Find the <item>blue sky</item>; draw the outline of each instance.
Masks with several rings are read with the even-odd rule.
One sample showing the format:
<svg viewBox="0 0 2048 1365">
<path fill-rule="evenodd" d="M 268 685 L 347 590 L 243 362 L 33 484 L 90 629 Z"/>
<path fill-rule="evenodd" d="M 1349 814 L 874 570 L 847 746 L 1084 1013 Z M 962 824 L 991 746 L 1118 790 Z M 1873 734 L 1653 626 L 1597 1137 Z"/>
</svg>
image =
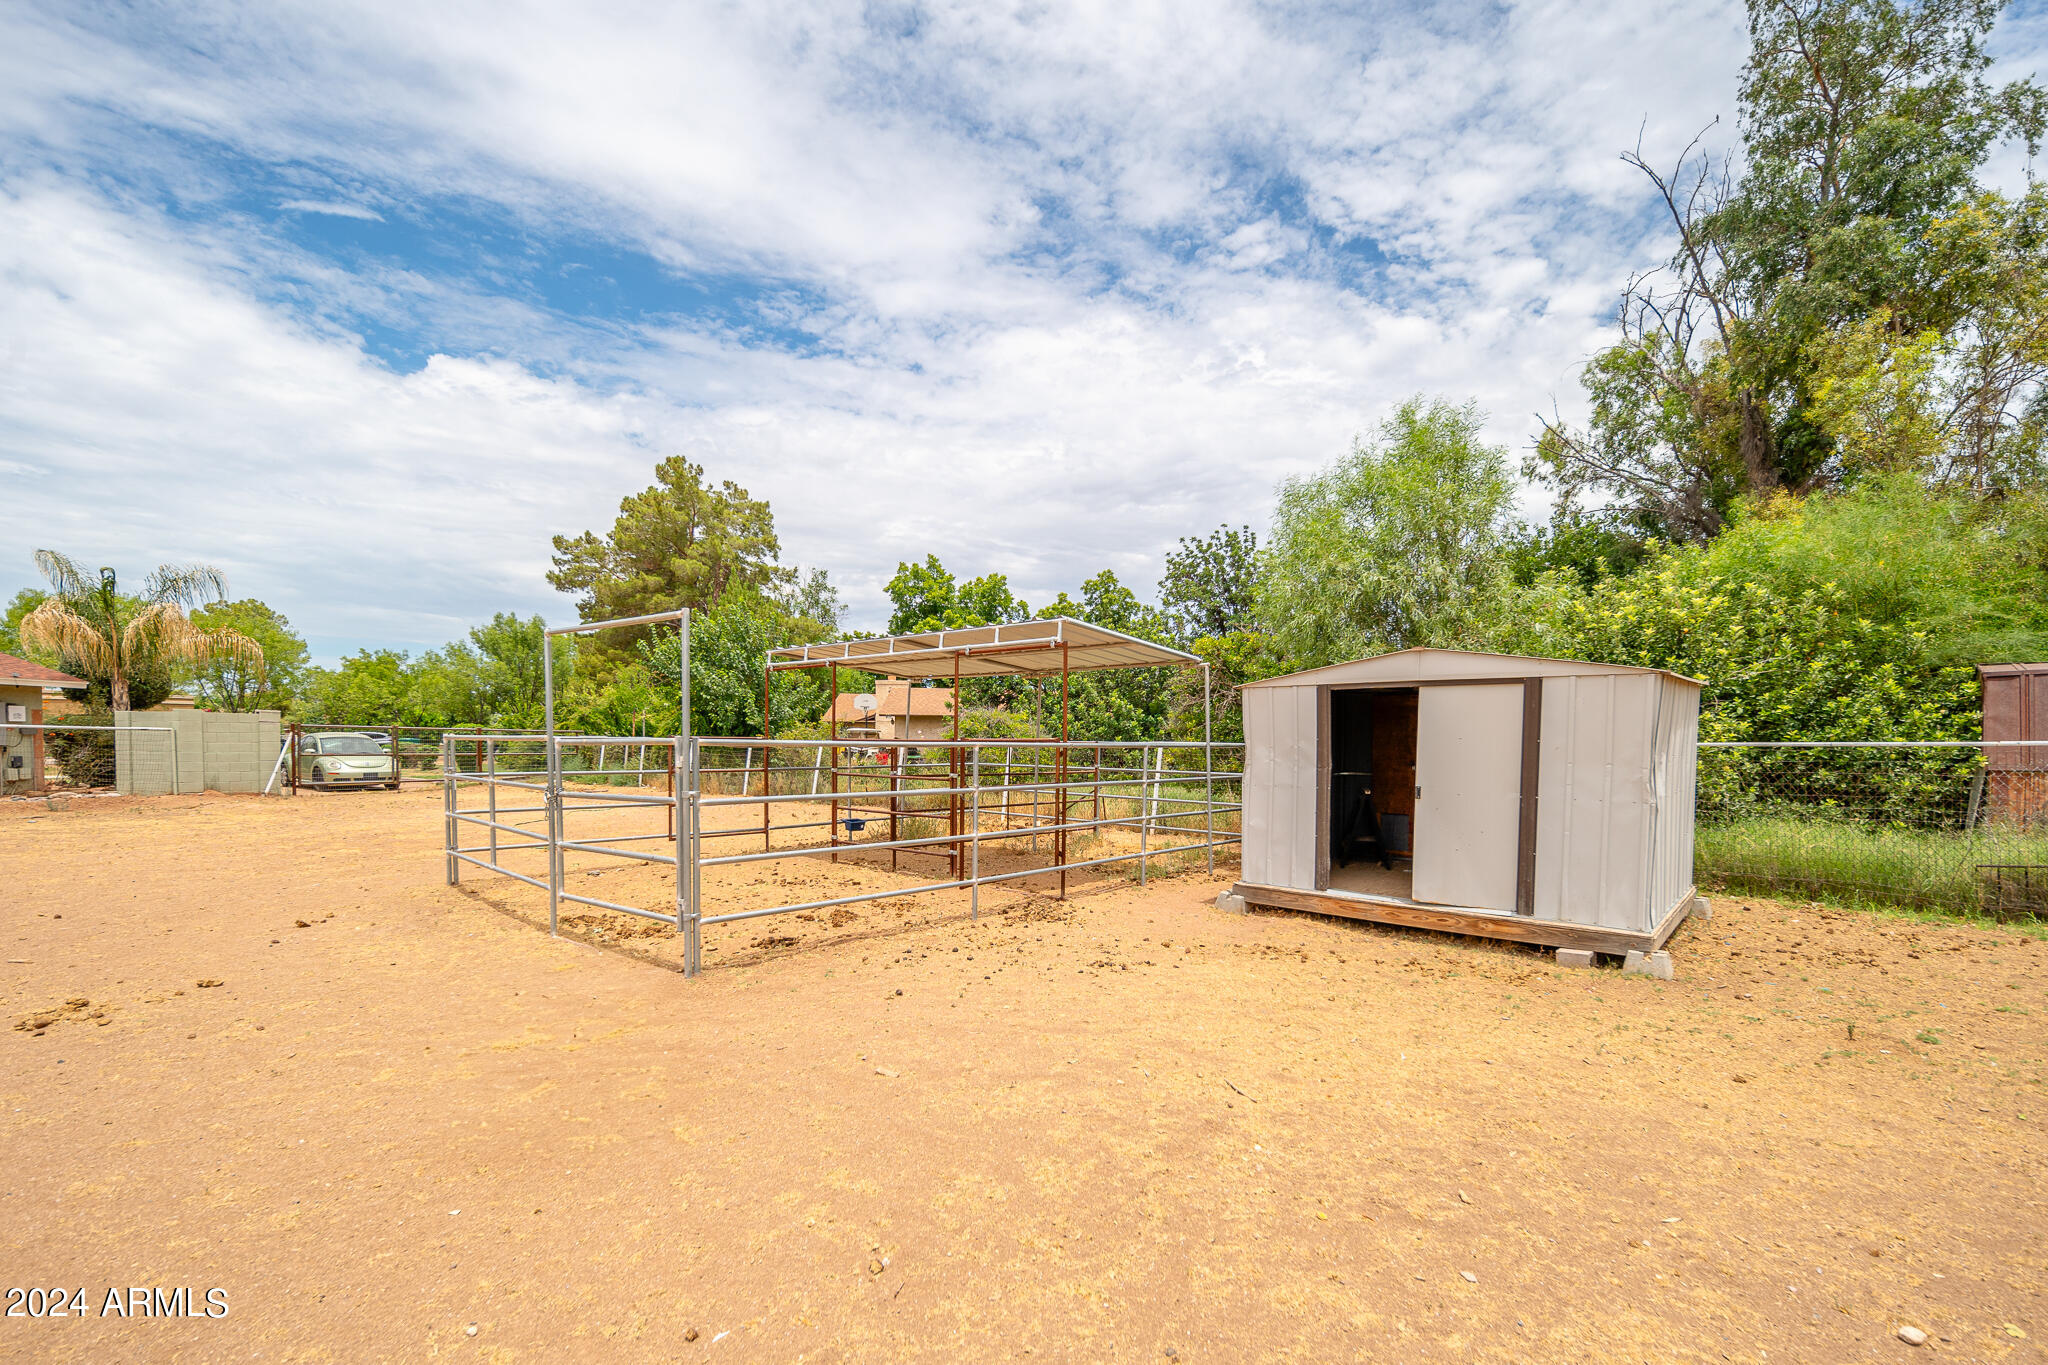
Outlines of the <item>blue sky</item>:
<svg viewBox="0 0 2048 1365">
<path fill-rule="evenodd" d="M 772 502 L 786 561 L 828 568 L 862 626 L 886 618 L 882 588 L 898 560 L 935 552 L 961 574 L 1001 571 L 1034 603 L 1107 566 L 1148 595 L 1174 539 L 1229 521 L 1263 526 L 1277 481 L 1330 461 L 1411 392 L 1477 398 L 1518 456 L 1543 412 L 1580 410 L 1576 371 L 1604 336 L 1620 282 L 1666 250 L 1644 186 L 1617 159 L 1636 139 L 1665 156 L 1732 103 L 1744 36 L 1739 6 L 1711 4 L 945 4 L 617 6 L 283 3 L 251 5 L 0 5 L 0 470 L 16 535 L 0 538 L 0 594 L 34 582 L 28 551 L 43 544 L 138 575 L 163 560 L 206 560 L 287 614 L 325 660 L 362 645 L 435 646 L 500 610 L 573 614 L 544 581 L 551 535 L 603 528 L 662 455 L 682 453 Z M 2048 38 L 2039 4 L 2014 11 L 1998 41 L 2005 66 L 2028 71 Z"/>
</svg>

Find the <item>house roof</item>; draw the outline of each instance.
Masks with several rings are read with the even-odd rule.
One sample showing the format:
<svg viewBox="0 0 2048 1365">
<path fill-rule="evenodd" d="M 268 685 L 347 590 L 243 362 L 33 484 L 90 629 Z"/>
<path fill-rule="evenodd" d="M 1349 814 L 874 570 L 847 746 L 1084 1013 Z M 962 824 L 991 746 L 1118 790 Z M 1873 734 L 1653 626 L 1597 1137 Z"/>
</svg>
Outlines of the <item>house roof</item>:
<svg viewBox="0 0 2048 1365">
<path fill-rule="evenodd" d="M 0 652 L 0 683 L 17 683 L 41 686 L 52 685 L 77 688 L 88 686 L 86 681 L 16 656 Z"/>
<path fill-rule="evenodd" d="M 1199 656 L 1067 617 L 1044 620 L 784 647 L 769 651 L 768 665 L 770 669 L 815 668 L 835 663 L 903 677 L 937 678 L 1032 675 L 1059 675 L 1064 669 L 1075 671 L 1116 668 L 1201 665 Z"/>
<path fill-rule="evenodd" d="M 1660 675 L 1694 686 L 1702 686 L 1701 681 L 1667 670 L 1572 660 L 1423 647 L 1418 647 L 1247 683 L 1243 687 L 1392 683 L 1555 676 Z"/>
<path fill-rule="evenodd" d="M 856 722 L 876 715 L 949 718 L 953 715 L 954 689 L 934 687 L 911 687 L 905 680 L 883 680 L 875 690 L 876 705 L 873 710 L 863 710 L 856 706 L 857 694 L 842 693 L 835 700 L 831 719 L 840 723 Z"/>
</svg>

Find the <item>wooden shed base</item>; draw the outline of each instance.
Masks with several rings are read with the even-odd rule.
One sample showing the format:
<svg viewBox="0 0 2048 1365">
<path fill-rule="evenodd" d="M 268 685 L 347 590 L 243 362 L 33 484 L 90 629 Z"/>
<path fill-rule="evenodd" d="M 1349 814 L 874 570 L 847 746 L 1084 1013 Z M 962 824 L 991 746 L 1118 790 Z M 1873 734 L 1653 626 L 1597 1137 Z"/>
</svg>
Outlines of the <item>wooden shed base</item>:
<svg viewBox="0 0 2048 1365">
<path fill-rule="evenodd" d="M 1635 949 L 1648 952 L 1659 949 L 1689 914 L 1695 902 L 1695 891 L 1691 889 L 1666 913 L 1655 930 L 1646 934 L 1477 910 L 1427 905 L 1403 898 L 1375 896 L 1339 891 L 1310 892 L 1239 882 L 1232 890 L 1249 905 L 1302 911 L 1424 929 L 1620 955 Z"/>
</svg>

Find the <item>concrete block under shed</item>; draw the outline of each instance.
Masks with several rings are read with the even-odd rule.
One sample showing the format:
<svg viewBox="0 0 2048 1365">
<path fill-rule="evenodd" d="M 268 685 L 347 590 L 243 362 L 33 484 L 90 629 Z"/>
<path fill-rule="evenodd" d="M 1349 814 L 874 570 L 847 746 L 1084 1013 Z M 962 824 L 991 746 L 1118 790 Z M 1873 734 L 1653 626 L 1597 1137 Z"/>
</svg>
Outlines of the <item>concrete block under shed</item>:
<svg viewBox="0 0 2048 1365">
<path fill-rule="evenodd" d="M 1229 913 L 1242 915 L 1248 913 L 1248 905 L 1243 897 L 1228 890 L 1219 893 L 1215 903 L 1217 908 Z"/>
<path fill-rule="evenodd" d="M 1692 918 L 1696 918 L 1703 922 L 1710 922 L 1712 918 L 1712 909 L 1710 900 L 1705 897 L 1695 897 L 1690 914 Z"/>
<path fill-rule="evenodd" d="M 1647 953 L 1640 950 L 1631 950 L 1627 955 L 1623 968 L 1624 974 L 1639 974 L 1651 976 L 1663 980 L 1672 980 L 1675 976 L 1675 970 L 1670 953 L 1666 951 Z"/>
<path fill-rule="evenodd" d="M 1593 950 L 1559 947 L 1555 954 L 1558 966 L 1566 968 L 1592 968 L 1596 966 L 1597 956 Z"/>
</svg>

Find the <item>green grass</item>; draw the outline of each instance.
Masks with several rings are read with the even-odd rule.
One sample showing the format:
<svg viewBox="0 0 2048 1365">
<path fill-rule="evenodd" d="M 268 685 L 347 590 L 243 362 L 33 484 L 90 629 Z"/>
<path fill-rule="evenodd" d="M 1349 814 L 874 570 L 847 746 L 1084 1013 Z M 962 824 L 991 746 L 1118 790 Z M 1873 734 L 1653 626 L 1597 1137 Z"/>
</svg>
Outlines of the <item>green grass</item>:
<svg viewBox="0 0 2048 1365">
<path fill-rule="evenodd" d="M 2048 834 L 2015 830 L 1980 830 L 1970 834 L 1868 826 L 1837 821 L 1775 817 L 1699 824 L 1696 831 L 1695 874 L 1701 885 L 1766 895 L 1792 895 L 1851 904 L 1870 904 L 1964 915 L 1987 914 L 1985 876 L 1977 870 L 1980 864 L 2020 864 L 2048 868 Z M 2036 895 L 2048 892 L 2048 871 L 2035 877 Z"/>
</svg>

